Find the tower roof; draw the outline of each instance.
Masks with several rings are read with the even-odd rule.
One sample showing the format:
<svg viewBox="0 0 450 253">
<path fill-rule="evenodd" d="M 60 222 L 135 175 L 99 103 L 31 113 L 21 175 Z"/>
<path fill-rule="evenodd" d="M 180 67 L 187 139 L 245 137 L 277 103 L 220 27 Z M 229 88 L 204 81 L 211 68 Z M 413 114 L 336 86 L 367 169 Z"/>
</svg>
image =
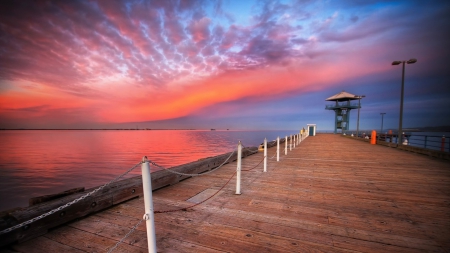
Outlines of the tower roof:
<svg viewBox="0 0 450 253">
<path fill-rule="evenodd" d="M 357 100 L 358 98 L 358 96 L 344 91 L 341 92 L 326 99 L 326 101 L 340 101 Z"/>
</svg>

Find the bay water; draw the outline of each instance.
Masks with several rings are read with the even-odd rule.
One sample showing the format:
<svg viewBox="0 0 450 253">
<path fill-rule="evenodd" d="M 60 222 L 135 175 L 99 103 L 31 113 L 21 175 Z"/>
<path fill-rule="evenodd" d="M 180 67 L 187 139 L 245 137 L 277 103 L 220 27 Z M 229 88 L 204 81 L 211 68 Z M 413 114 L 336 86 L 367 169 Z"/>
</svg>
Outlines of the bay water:
<svg viewBox="0 0 450 253">
<path fill-rule="evenodd" d="M 166 168 L 233 151 L 236 147 L 239 139 L 245 147 L 258 146 L 266 137 L 269 141 L 298 133 L 298 130 L 256 131 L 168 130 L 1 130 L 0 135 L 0 211 L 18 207 L 27 207 L 29 198 L 56 193 L 78 187 L 92 188 L 102 185 L 115 178 L 140 162 L 144 156 L 162 166 Z M 140 165 L 134 170 L 124 178 L 140 175 Z M 157 171 L 154 166 L 151 171 Z"/>
</svg>

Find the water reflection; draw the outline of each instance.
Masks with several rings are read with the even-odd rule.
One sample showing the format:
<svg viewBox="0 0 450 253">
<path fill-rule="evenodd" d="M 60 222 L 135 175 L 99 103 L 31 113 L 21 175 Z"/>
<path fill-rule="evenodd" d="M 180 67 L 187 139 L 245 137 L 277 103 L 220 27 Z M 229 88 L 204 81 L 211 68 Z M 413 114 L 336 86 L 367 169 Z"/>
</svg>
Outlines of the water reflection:
<svg viewBox="0 0 450 253">
<path fill-rule="evenodd" d="M 294 131 L 195 131 L 169 130 L 133 131 L 109 130 L 105 131 L 69 130 L 34 130 L 32 131 L 0 131 L 0 196 L 0 210 L 21 206 L 27 206 L 29 198 L 58 192 L 77 187 L 84 187 L 89 188 L 101 185 L 121 174 L 141 160 L 144 155 L 162 166 L 169 167 L 195 161 L 199 159 L 232 151 L 236 146 L 239 139 L 246 146 L 258 146 L 266 136 L 269 140 L 295 133 Z M 130 173 L 128 177 L 140 174 L 140 167 Z"/>
</svg>

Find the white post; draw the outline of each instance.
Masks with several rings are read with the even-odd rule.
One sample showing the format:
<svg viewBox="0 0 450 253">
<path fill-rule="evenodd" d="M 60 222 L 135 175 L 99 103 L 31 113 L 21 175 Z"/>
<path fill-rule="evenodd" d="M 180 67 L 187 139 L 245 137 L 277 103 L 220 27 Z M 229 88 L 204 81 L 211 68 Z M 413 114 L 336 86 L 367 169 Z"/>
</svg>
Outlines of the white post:
<svg viewBox="0 0 450 253">
<path fill-rule="evenodd" d="M 288 139 L 286 135 L 285 140 L 285 155 L 287 155 L 287 151 L 289 151 L 287 149 Z"/>
<path fill-rule="evenodd" d="M 280 139 L 281 138 L 277 137 L 277 163 L 279 161 L 280 155 Z"/>
<path fill-rule="evenodd" d="M 264 141 L 264 172 L 267 172 L 267 138 L 265 138 Z"/>
<path fill-rule="evenodd" d="M 290 144 L 290 151 L 292 151 L 292 135 L 290 135 L 290 140 L 289 138 Z"/>
<path fill-rule="evenodd" d="M 240 140 L 238 144 L 237 161 L 237 176 L 236 189 L 236 193 L 234 194 L 240 195 L 241 193 L 240 189 L 241 183 L 241 174 L 242 156 L 242 145 Z"/>
<path fill-rule="evenodd" d="M 294 133 L 293 138 L 294 147 L 293 145 L 294 149 L 296 146 L 296 136 Z"/>
<path fill-rule="evenodd" d="M 148 253 L 157 253 L 156 246 L 156 241 L 154 221 L 154 214 L 152 196 L 151 176 L 150 171 L 150 166 L 146 156 L 144 156 L 142 162 L 141 167 L 142 173 L 143 187 L 144 201 L 145 209 L 144 220 L 146 220 L 146 225 L 148 245 Z"/>
</svg>

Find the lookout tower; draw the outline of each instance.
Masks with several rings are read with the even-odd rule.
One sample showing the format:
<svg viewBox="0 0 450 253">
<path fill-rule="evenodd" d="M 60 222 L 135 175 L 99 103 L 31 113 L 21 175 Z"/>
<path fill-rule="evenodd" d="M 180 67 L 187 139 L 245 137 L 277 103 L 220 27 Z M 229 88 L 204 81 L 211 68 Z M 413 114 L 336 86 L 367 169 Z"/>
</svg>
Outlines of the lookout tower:
<svg viewBox="0 0 450 253">
<path fill-rule="evenodd" d="M 336 134 L 339 128 L 341 131 L 348 130 L 349 126 L 350 110 L 359 108 L 358 103 L 351 103 L 352 100 L 357 100 L 361 98 L 359 96 L 343 91 L 339 93 L 326 99 L 326 101 L 333 101 L 334 103 L 325 106 L 325 110 L 334 110 L 335 114 L 335 124 L 334 133 Z"/>
</svg>

